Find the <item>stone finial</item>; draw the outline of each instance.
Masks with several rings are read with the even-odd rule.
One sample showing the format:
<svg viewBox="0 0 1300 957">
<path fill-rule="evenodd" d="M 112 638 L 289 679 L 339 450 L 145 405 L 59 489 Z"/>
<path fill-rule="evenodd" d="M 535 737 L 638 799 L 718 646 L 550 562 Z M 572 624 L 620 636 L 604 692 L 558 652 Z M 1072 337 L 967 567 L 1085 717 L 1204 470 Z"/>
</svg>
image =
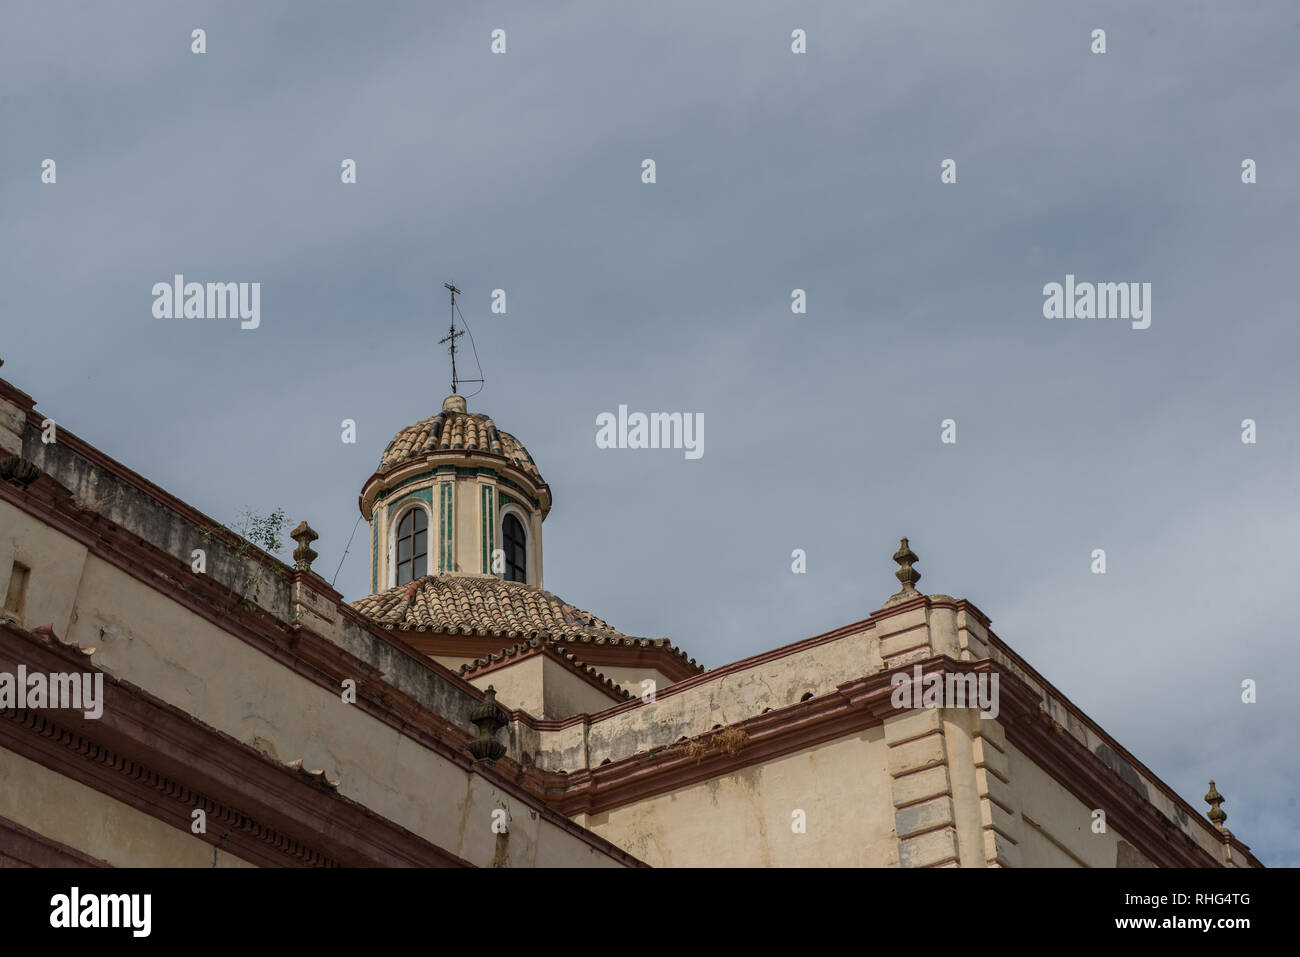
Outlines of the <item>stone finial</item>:
<svg viewBox="0 0 1300 957">
<path fill-rule="evenodd" d="M 905 537 L 900 540 L 900 546 L 897 552 L 893 555 L 893 559 L 900 567 L 895 575 L 902 585 L 901 590 L 890 597 L 889 602 L 901 601 L 920 594 L 914 586 L 920 580 L 921 575 L 912 565 L 918 561 L 918 556 L 909 548 L 908 539 Z"/>
<path fill-rule="evenodd" d="M 479 728 L 479 738 L 469 743 L 469 749 L 476 759 L 494 761 L 505 753 L 505 747 L 493 739 L 495 732 L 507 723 L 506 717 L 496 702 L 496 693 L 493 685 L 489 685 L 486 690 L 484 700 L 471 712 L 470 721 Z"/>
<path fill-rule="evenodd" d="M 1212 806 L 1207 815 L 1208 819 L 1218 828 L 1223 830 L 1227 815 L 1221 807 L 1225 800 L 1222 795 L 1217 792 L 1214 780 L 1209 780 L 1209 790 L 1203 799 Z"/>
<path fill-rule="evenodd" d="M 310 572 L 312 562 L 318 557 L 318 553 L 310 547 L 311 543 L 320 537 L 304 520 L 290 533 L 290 537 L 298 543 L 298 547 L 294 551 L 295 569 Z"/>
</svg>

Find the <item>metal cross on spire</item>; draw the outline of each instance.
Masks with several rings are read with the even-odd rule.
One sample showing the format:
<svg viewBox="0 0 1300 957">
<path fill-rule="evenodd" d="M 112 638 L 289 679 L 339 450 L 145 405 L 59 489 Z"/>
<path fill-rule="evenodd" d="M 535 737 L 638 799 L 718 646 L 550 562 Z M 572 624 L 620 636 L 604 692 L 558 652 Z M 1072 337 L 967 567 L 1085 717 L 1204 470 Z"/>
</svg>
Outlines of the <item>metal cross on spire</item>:
<svg viewBox="0 0 1300 957">
<path fill-rule="evenodd" d="M 451 358 L 452 380 L 452 394 L 457 394 L 459 382 L 472 382 L 481 383 L 483 379 L 462 379 L 458 377 L 456 369 L 456 340 L 466 333 L 456 329 L 456 320 L 457 310 L 455 296 L 463 293 L 451 281 L 443 284 L 450 294 L 451 314 L 451 321 L 448 335 L 439 341 L 439 344 L 449 343 L 449 353 Z"/>
</svg>

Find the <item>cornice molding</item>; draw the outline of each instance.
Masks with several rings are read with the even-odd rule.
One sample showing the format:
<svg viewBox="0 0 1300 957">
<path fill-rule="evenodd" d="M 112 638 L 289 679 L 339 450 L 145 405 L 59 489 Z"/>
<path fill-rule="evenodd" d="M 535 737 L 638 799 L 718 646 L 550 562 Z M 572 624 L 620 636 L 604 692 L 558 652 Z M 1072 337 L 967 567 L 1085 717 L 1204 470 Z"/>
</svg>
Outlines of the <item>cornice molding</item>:
<svg viewBox="0 0 1300 957">
<path fill-rule="evenodd" d="M 271 759 L 129 683 L 104 675 L 103 715 L 91 720 L 78 711 L 0 709 L 0 745 L 188 833 L 196 807 L 206 811 L 208 833 L 194 836 L 259 866 L 468 866 L 468 862 L 320 784 L 312 777 Z M 12 671 L 24 663 L 30 672 L 103 674 L 84 652 L 46 640 L 6 622 L 0 625 L 0 663 Z"/>
</svg>

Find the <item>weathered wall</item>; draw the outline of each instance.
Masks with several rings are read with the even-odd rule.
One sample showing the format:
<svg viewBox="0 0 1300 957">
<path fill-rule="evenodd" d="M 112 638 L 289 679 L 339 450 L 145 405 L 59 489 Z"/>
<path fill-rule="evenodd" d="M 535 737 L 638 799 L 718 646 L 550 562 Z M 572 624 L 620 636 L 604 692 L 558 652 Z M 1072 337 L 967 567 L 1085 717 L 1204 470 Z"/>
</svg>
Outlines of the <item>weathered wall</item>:
<svg viewBox="0 0 1300 957">
<path fill-rule="evenodd" d="M 0 588 L 16 558 L 33 569 L 23 623 L 53 625 L 57 634 L 97 648 L 96 664 L 193 713 L 196 717 L 284 761 L 297 757 L 345 781 L 340 791 L 454 852 L 480 863 L 586 862 L 594 849 L 486 784 L 285 668 L 0 501 Z M 917 597 L 850 633 L 705 679 L 673 695 L 664 676 L 637 667 L 600 669 L 636 696 L 647 673 L 661 678 L 657 702 L 612 709 L 600 693 L 549 661 L 507 693 L 540 718 L 603 711 L 601 719 L 540 731 L 516 722 L 509 729 L 512 756 L 533 758 L 542 768 L 573 771 L 616 761 L 833 690 L 839 683 L 941 653 L 962 660 L 990 658 L 1040 692 L 1046 713 L 1215 858 L 1248 863 L 1151 776 L 1115 750 L 1096 729 L 1007 653 L 976 610 L 944 596 Z M 1120 835 L 1092 835 L 1090 812 L 1048 774 L 1008 744 L 1001 724 L 947 712 L 893 716 L 880 731 L 881 773 L 856 780 L 854 795 L 881 793 L 883 802 L 858 836 L 862 847 L 876 847 L 883 828 L 893 835 L 892 863 L 904 866 L 1076 864 L 1107 867 L 1134 855 Z M 305 624 L 381 671 L 394 686 L 469 731 L 476 698 L 303 587 L 203 536 L 200 525 L 62 444 L 42 445 L 37 432 L 0 401 L 0 448 L 11 449 L 21 435 L 23 454 L 71 490 L 78 501 L 187 563 L 194 547 L 208 551 L 208 576 L 239 589 L 252 571 L 260 578 L 257 603 L 287 621 L 297 600 L 310 611 Z M 783 809 L 788 833 L 791 790 L 825 775 L 835 783 L 855 765 L 826 769 L 821 758 L 851 749 L 851 737 L 706 782 L 593 817 L 592 827 L 654 863 L 680 863 L 696 852 L 678 839 L 678 830 L 709 844 L 695 820 L 702 815 L 746 851 L 778 864 L 822 840 L 783 845 L 771 817 Z M 477 497 L 457 493 L 457 518 L 477 530 Z M 514 822 L 507 838 L 491 832 L 491 811 L 502 806 Z M 535 516 L 534 557 L 540 574 L 540 523 Z M 817 803 L 808 827 L 835 809 Z M 504 669 L 475 684 L 501 683 Z M 861 746 L 877 747 L 870 732 Z"/>
<path fill-rule="evenodd" d="M 882 728 L 877 728 L 745 768 L 732 775 L 715 778 L 603 813 L 579 816 L 578 821 L 653 866 L 792 866 L 898 866 L 898 856 Z M 794 811 L 804 811 L 806 833 L 794 833 Z"/>
<path fill-rule="evenodd" d="M 200 839 L 6 749 L 0 748 L 0 814 L 42 835 L 119 867 L 249 867 L 253 865 Z"/>
<path fill-rule="evenodd" d="M 672 744 L 682 738 L 692 738 L 716 727 L 734 724 L 763 712 L 799 702 L 807 694 L 819 695 L 832 691 L 839 683 L 880 670 L 881 662 L 874 634 L 867 629 L 703 682 L 671 694 L 659 694 L 654 703 L 639 703 L 592 722 L 587 731 L 580 725 L 540 733 L 537 765 L 549 769 L 570 771 L 599 766 L 605 759 L 615 761 L 652 748 Z M 600 669 L 612 678 L 611 670 Z"/>
<path fill-rule="evenodd" d="M 607 664 L 595 666 L 597 670 L 623 688 L 635 697 L 640 697 L 643 692 L 642 682 L 645 678 L 654 681 L 656 693 L 661 692 L 674 682 L 670 678 L 657 669 L 639 666 L 625 667 Z M 574 648 L 575 653 L 581 658 L 583 653 L 580 648 Z M 595 708 L 591 713 L 604 709 L 608 704 Z"/>
<path fill-rule="evenodd" d="M 50 623 L 58 636 L 66 635 L 74 612 L 76 594 L 87 553 L 84 546 L 32 520 L 7 503 L 0 501 L 0 590 L 7 588 L 16 561 L 31 570 L 20 624 L 29 629 Z"/>
<path fill-rule="evenodd" d="M 1182 804 L 1173 800 L 1148 773 L 1133 766 L 1118 753 L 1087 724 L 1079 719 L 1062 701 L 1048 691 L 1036 677 L 1026 671 L 1001 649 L 997 641 L 988 641 L 989 656 L 1001 666 L 1024 680 L 1043 699 L 1045 711 L 1070 734 L 1137 791 L 1148 802 L 1217 860 L 1223 860 L 1225 853 L 1231 853 L 1233 862 L 1240 866 L 1250 866 L 1244 857 L 1234 850 L 1226 848 L 1216 833 L 1206 826 L 1203 819 L 1190 816 Z"/>
<path fill-rule="evenodd" d="M 206 576 L 247 596 L 283 622 L 291 619 L 296 587 L 264 564 L 204 535 L 206 530 L 115 475 L 81 457 L 64 443 L 42 444 L 39 431 L 26 426 L 23 455 L 72 492 L 76 500 L 189 565 L 194 548 L 206 552 Z M 401 651 L 326 602 L 314 603 L 325 617 L 313 616 L 308 626 L 385 674 L 387 682 L 471 733 L 476 731 L 468 717 L 478 702 L 460 687 L 423 667 L 418 657 Z M 55 590 L 51 603 L 69 603 L 68 593 Z M 38 620 L 39 625 L 53 621 L 56 633 L 62 635 L 57 615 Z M 5 521 L 0 517 L 0 541 L 4 537 Z M 0 562 L 13 557 L 0 553 Z"/>
<path fill-rule="evenodd" d="M 4 503 L 0 503 L 0 563 L 11 564 L 14 554 L 54 556 L 29 583 L 29 608 L 51 609 L 75 599 L 64 638 L 94 651 L 93 663 L 111 675 L 122 677 L 209 725 L 285 763 L 301 758 L 307 768 L 323 768 L 330 778 L 341 779 L 339 792 L 474 864 L 489 865 L 503 858 L 545 866 L 615 864 L 576 836 L 531 813 L 528 806 L 341 700 L 341 696 L 289 671 L 255 649 L 92 554 L 66 547 L 64 536 Z M 503 807 L 514 822 L 504 839 L 491 831 L 492 810 Z"/>
<path fill-rule="evenodd" d="M 472 677 L 470 681 L 474 686 L 484 690 L 490 685 L 495 688 L 498 704 L 505 708 L 522 710 L 535 717 L 543 717 L 543 658 L 538 655 L 532 655 L 512 662 L 485 674 Z"/>
<path fill-rule="evenodd" d="M 459 674 L 462 665 L 473 663 L 476 659 L 470 656 L 460 656 L 430 655 L 428 657 L 447 668 L 453 672 Z"/>
<path fill-rule="evenodd" d="M 1021 865 L 1029 867 L 1115 867 L 1118 859 L 1118 845 L 1122 837 L 1108 824 L 1105 834 L 1092 831 L 1092 811 L 1012 745 L 1008 748 L 1021 822 Z"/>
<path fill-rule="evenodd" d="M 577 675 L 573 671 L 549 658 L 545 658 L 543 667 L 544 717 L 550 719 L 560 719 L 577 714 L 598 712 L 616 703 L 609 695 Z"/>
<path fill-rule="evenodd" d="M 484 690 L 490 685 L 495 688 L 498 703 L 503 707 L 525 711 L 534 718 L 561 719 L 574 715 L 604 710 L 616 703 L 612 698 L 564 666 L 543 654 L 533 654 L 491 671 L 471 678 L 471 685 Z"/>
</svg>

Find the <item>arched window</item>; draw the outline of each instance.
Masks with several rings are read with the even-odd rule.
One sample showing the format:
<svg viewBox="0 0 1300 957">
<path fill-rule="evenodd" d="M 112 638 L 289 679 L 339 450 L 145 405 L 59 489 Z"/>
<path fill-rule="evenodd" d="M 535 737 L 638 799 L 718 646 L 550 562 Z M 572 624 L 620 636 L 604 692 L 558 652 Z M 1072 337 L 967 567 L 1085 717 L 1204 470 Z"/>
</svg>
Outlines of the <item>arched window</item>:
<svg viewBox="0 0 1300 957">
<path fill-rule="evenodd" d="M 526 538 L 522 524 L 514 514 L 506 514 L 502 521 L 503 548 L 505 555 L 505 565 L 504 578 L 508 581 L 527 583 L 527 561 Z"/>
<path fill-rule="evenodd" d="M 396 541 L 396 585 L 402 585 L 427 575 L 428 553 L 428 517 L 423 508 L 415 507 L 406 512 L 399 522 Z"/>
</svg>

